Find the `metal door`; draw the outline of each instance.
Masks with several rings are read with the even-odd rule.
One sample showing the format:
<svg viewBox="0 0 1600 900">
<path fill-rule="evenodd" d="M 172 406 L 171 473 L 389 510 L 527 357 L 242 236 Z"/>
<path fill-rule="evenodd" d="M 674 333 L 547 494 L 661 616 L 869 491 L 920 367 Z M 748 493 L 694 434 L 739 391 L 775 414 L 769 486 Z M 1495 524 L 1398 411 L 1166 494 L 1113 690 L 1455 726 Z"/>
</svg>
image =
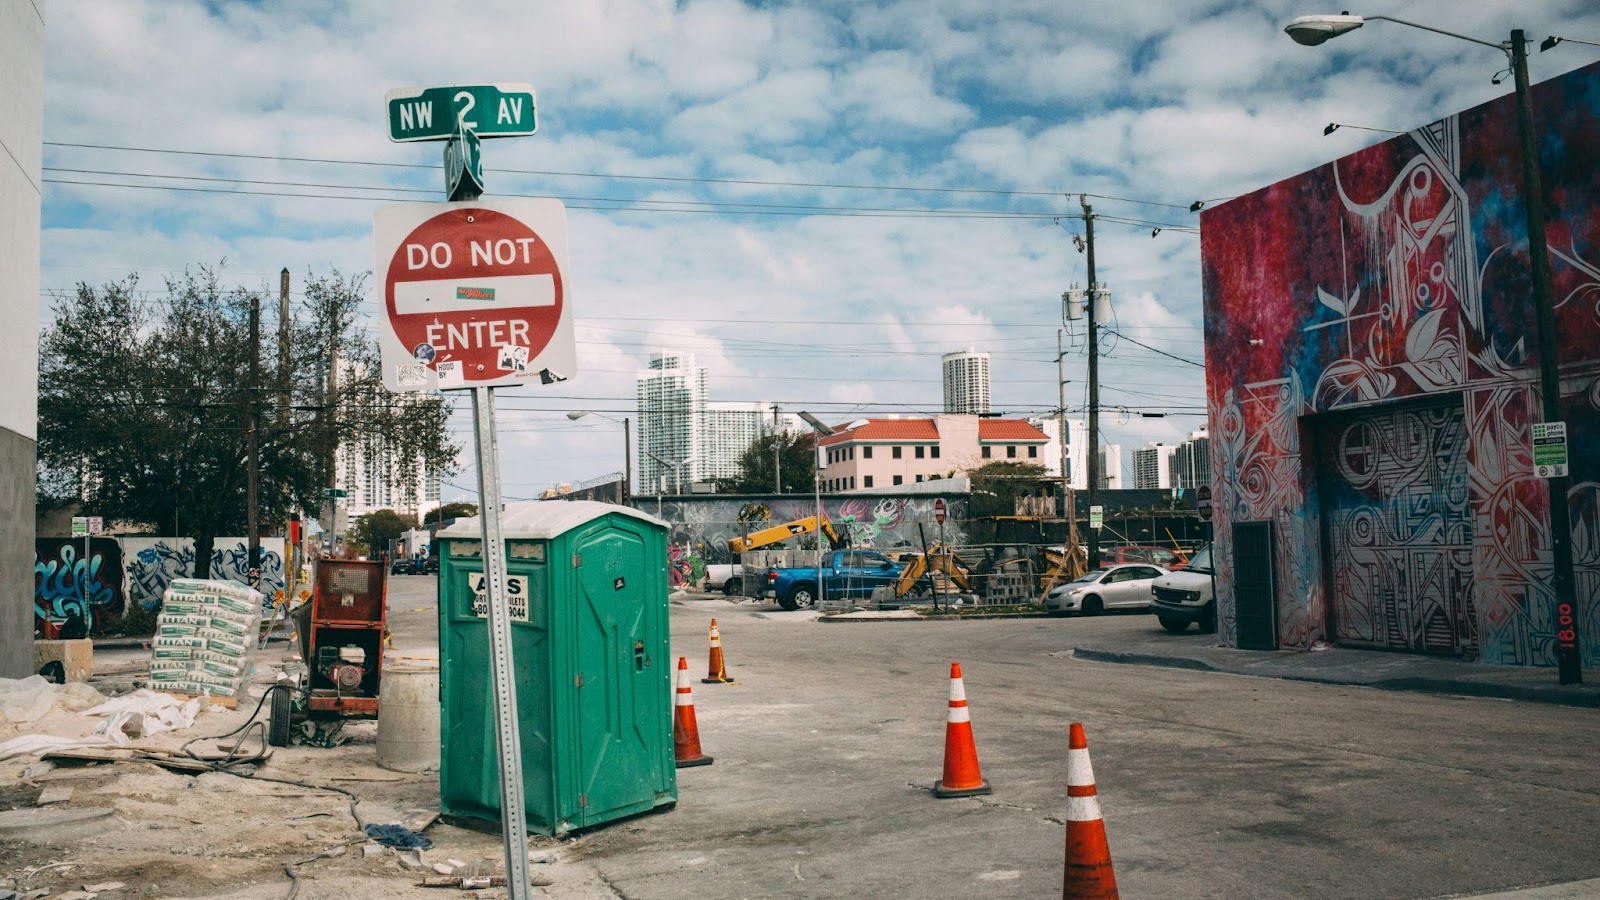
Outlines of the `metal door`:
<svg viewBox="0 0 1600 900">
<path fill-rule="evenodd" d="M 1239 649 L 1260 650 L 1277 650 L 1278 644 L 1275 609 L 1276 604 L 1272 554 L 1273 532 L 1271 522 L 1236 522 L 1233 526 L 1233 546 L 1236 641 Z"/>
<path fill-rule="evenodd" d="M 659 749 L 662 714 L 671 715 L 657 700 L 660 668 L 669 660 L 655 658 L 661 641 L 646 593 L 652 585 L 644 569 L 648 551 L 639 535 L 609 529 L 583 536 L 574 543 L 579 565 L 575 570 L 577 661 L 581 682 L 576 691 L 579 732 L 580 822 L 602 819 L 607 811 L 633 806 L 652 797 L 662 781 Z"/>
<path fill-rule="evenodd" d="M 1472 540 L 1464 415 L 1458 398 L 1453 403 L 1331 416 L 1317 428 L 1318 486 L 1323 516 L 1330 635 L 1341 645 L 1456 655 L 1476 645 L 1476 617 L 1471 606 Z"/>
</svg>

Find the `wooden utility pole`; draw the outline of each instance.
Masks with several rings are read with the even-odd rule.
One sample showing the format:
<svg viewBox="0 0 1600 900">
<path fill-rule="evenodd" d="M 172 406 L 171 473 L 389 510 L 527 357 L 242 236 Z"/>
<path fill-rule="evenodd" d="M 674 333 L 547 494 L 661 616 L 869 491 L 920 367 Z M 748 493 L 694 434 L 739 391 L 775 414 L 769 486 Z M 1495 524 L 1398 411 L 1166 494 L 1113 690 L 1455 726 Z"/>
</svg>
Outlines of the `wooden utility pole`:
<svg viewBox="0 0 1600 900">
<path fill-rule="evenodd" d="M 290 353 L 290 272 L 285 266 L 280 273 L 278 357 L 276 384 L 279 416 L 277 445 L 280 458 L 290 451 L 292 439 Z M 286 526 L 283 561 L 285 569 L 285 597 L 292 599 L 296 593 L 298 568 L 298 547 L 293 535 L 298 529 Z M 276 493 L 283 505 L 275 511 L 287 519 L 294 510 L 287 508 L 293 503 L 289 493 L 280 486 Z"/>
<path fill-rule="evenodd" d="M 336 550 L 339 537 L 337 526 L 337 515 L 338 499 L 331 493 L 337 486 L 337 457 L 339 446 L 337 427 L 338 371 L 339 361 L 337 331 L 329 331 L 329 366 L 327 392 L 324 402 L 326 434 L 330 442 L 327 461 L 327 487 L 329 491 L 325 505 L 327 514 L 323 532 L 328 535 L 328 548 L 331 553 Z"/>
<path fill-rule="evenodd" d="M 1085 226 L 1087 292 L 1085 308 L 1088 338 L 1088 431 L 1086 453 L 1087 495 L 1091 513 L 1098 500 L 1098 482 L 1101 470 L 1099 459 L 1099 436 L 1098 327 L 1095 308 L 1097 295 L 1101 288 L 1096 280 L 1094 246 L 1094 213 L 1086 200 L 1081 199 Z M 1087 563 L 1090 570 L 1099 566 L 1099 544 L 1098 529 L 1091 527 L 1089 531 Z"/>
<path fill-rule="evenodd" d="M 774 450 L 774 494 L 782 494 L 781 471 L 781 452 L 782 448 L 781 437 L 781 423 L 780 408 L 777 403 L 771 407 L 774 414 L 773 446 Z"/>
<path fill-rule="evenodd" d="M 260 366 L 260 316 L 261 294 L 252 290 L 249 321 L 250 365 L 249 387 L 247 397 L 249 406 L 247 433 L 247 504 L 248 580 L 252 588 L 259 583 L 260 562 L 259 507 L 260 469 L 260 397 L 262 389 Z"/>
</svg>

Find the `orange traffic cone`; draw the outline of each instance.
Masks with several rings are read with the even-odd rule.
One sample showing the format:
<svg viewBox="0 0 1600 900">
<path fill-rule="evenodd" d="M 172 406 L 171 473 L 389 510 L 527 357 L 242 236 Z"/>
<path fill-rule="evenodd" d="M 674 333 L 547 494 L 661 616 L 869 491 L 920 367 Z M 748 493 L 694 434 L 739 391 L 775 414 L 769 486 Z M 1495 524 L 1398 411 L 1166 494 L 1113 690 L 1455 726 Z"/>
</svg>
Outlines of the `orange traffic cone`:
<svg viewBox="0 0 1600 900">
<path fill-rule="evenodd" d="M 944 759 L 943 778 L 934 786 L 933 793 L 940 798 L 966 797 L 992 793 L 989 784 L 983 780 L 980 772 L 960 666 L 958 662 L 953 662 L 951 668 Z"/>
<path fill-rule="evenodd" d="M 1097 798 L 1097 792 L 1084 730 L 1080 723 L 1073 723 L 1070 728 L 1068 759 L 1068 807 L 1067 811 L 1063 900 L 1118 900 L 1119 895 L 1103 821 Z"/>
<path fill-rule="evenodd" d="M 686 658 L 680 657 L 678 668 L 674 714 L 673 736 L 675 763 L 678 768 L 700 766 L 712 764 L 713 758 L 703 754 L 700 744 Z"/>
<path fill-rule="evenodd" d="M 731 683 L 725 663 L 717 622 L 714 617 L 710 622 L 709 631 L 709 645 L 708 676 L 702 679 L 702 683 L 712 684 L 723 683 Z"/>
</svg>

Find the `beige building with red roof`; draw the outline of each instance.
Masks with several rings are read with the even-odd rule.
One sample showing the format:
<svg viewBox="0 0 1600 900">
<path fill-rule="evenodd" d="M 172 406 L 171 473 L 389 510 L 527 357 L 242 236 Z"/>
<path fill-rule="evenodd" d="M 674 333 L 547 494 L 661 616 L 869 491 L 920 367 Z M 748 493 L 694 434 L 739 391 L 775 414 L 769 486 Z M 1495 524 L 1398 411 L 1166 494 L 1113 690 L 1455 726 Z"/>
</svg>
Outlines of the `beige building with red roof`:
<svg viewBox="0 0 1600 900">
<path fill-rule="evenodd" d="M 823 491 L 851 491 L 907 485 L 963 474 L 995 460 L 1044 464 L 1049 437 L 1025 420 L 984 418 L 974 415 L 942 415 L 930 418 L 870 418 L 854 423 L 821 440 L 826 462 L 822 475 Z"/>
</svg>

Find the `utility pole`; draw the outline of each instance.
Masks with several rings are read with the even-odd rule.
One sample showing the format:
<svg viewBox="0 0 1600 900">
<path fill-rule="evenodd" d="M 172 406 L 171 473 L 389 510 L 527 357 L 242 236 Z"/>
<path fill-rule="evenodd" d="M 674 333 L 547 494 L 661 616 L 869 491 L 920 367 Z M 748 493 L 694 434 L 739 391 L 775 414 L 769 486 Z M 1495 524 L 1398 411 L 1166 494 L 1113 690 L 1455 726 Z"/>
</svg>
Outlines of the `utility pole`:
<svg viewBox="0 0 1600 900">
<path fill-rule="evenodd" d="M 780 408 L 778 404 L 773 404 L 772 409 L 774 416 L 773 446 L 774 456 L 774 494 L 783 494 L 781 478 L 781 419 Z"/>
<path fill-rule="evenodd" d="M 337 431 L 338 420 L 337 413 L 339 355 L 336 330 L 329 330 L 329 368 L 326 397 L 324 403 L 324 413 L 326 420 L 327 434 L 330 440 L 327 464 L 327 486 L 330 490 L 326 505 L 327 509 L 327 519 L 323 526 L 328 537 L 328 547 L 331 554 L 337 547 L 340 535 L 337 526 L 337 516 L 338 498 L 330 492 L 337 487 L 337 457 L 339 446 Z"/>
<path fill-rule="evenodd" d="M 280 455 L 289 451 L 291 439 L 290 311 L 290 272 L 285 266 L 280 273 L 278 359 L 276 385 L 279 401 L 279 414 L 278 443 Z M 297 546 L 291 535 L 298 528 L 285 527 L 286 538 L 284 555 L 285 577 L 285 600 L 292 599 L 296 592 L 298 567 Z M 287 492 L 280 489 L 276 493 L 287 507 L 292 501 Z M 281 508 L 276 511 L 288 518 L 293 509 Z"/>
<path fill-rule="evenodd" d="M 1057 357 L 1058 377 L 1058 441 L 1060 453 L 1059 470 L 1063 508 L 1062 513 L 1068 524 L 1067 549 L 1074 560 L 1078 541 L 1075 511 L 1075 498 L 1071 489 L 1068 468 L 1067 423 L 1065 414 L 1064 373 L 1064 352 L 1063 339 L 1065 329 L 1058 329 L 1058 353 Z"/>
<path fill-rule="evenodd" d="M 249 320 L 250 366 L 248 397 L 249 408 L 247 431 L 247 503 L 248 581 L 253 589 L 259 582 L 260 562 L 259 507 L 260 465 L 260 396 L 262 389 L 260 366 L 260 318 L 261 294 L 252 290 Z"/>
<path fill-rule="evenodd" d="M 630 505 L 631 495 L 632 467 L 631 430 L 631 417 L 625 417 L 623 421 L 625 442 L 625 469 L 622 496 L 622 505 Z"/>
<path fill-rule="evenodd" d="M 1092 510 L 1097 504 L 1100 473 L 1099 452 L 1099 434 L 1098 329 L 1095 307 L 1096 296 L 1100 289 L 1096 280 L 1094 248 L 1094 215 L 1091 207 L 1084 198 L 1080 198 L 1085 226 L 1087 297 L 1085 308 L 1088 338 L 1088 430 L 1086 458 L 1088 503 Z M 1099 563 L 1099 543 L 1098 530 L 1090 527 L 1088 539 L 1087 564 L 1090 570 L 1097 568 Z"/>
</svg>

